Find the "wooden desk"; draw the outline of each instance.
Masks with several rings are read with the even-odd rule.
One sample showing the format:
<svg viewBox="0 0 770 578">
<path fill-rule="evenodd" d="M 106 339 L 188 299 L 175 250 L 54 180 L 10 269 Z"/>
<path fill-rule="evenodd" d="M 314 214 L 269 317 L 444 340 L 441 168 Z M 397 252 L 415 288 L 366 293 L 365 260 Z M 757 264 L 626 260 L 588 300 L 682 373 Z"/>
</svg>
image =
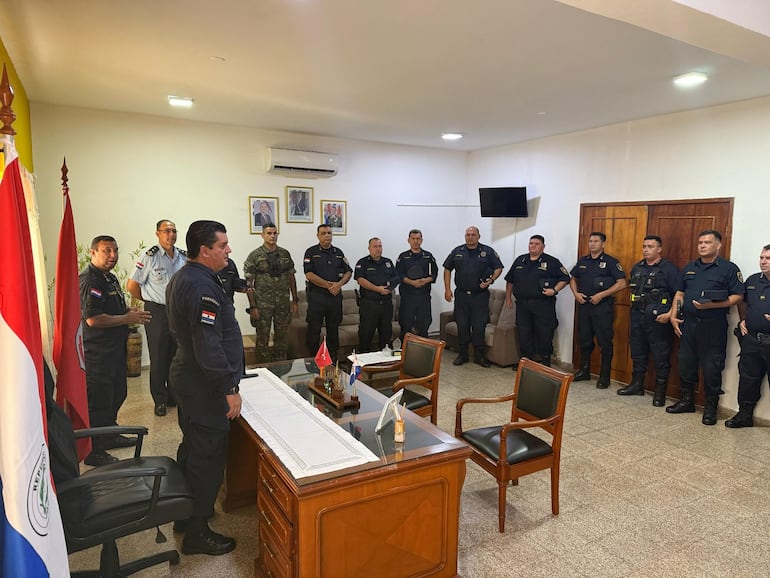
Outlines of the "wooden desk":
<svg viewBox="0 0 770 578">
<path fill-rule="evenodd" d="M 224 509 L 228 510 L 257 501 L 259 512 L 259 551 L 255 560 L 255 575 L 263 577 L 316 578 L 428 576 L 457 577 L 457 564 L 460 497 L 470 450 L 465 444 L 435 427 L 428 421 L 410 412 L 406 415 L 406 442 L 402 452 L 394 446 L 392 424 L 378 437 L 373 430 L 386 397 L 364 384 L 357 385 L 361 407 L 357 413 L 339 412 L 313 396 L 306 388 L 308 376 L 297 378 L 297 361 L 273 364 L 270 369 L 362 442 L 379 457 L 380 461 L 296 481 L 265 443 L 242 418 L 235 421 L 231 431 L 225 480 Z M 317 371 L 312 360 L 299 360 L 311 371 Z"/>
</svg>

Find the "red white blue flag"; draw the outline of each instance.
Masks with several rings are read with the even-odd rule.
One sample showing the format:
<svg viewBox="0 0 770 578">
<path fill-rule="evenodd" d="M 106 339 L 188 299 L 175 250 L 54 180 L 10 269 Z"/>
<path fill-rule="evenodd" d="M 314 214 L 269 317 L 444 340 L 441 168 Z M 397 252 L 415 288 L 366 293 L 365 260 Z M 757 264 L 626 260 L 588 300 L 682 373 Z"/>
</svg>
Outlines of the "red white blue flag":
<svg viewBox="0 0 770 578">
<path fill-rule="evenodd" d="M 22 182 L 12 138 L 4 137 L 7 164 L 0 185 L 0 336 L 0 474 L 0 575 L 12 577 L 69 576 L 67 553 L 58 504 L 52 481 L 47 440 L 44 392 L 42 344 L 31 242 Z"/>
</svg>

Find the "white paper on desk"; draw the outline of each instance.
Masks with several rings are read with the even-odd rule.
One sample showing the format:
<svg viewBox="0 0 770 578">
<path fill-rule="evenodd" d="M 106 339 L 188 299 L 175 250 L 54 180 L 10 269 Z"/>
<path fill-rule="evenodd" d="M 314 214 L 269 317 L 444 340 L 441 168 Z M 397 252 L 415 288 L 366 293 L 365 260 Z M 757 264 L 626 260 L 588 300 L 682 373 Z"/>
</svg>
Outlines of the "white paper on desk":
<svg viewBox="0 0 770 578">
<path fill-rule="evenodd" d="M 258 375 L 240 382 L 242 404 L 241 415 L 271 449 L 296 479 L 334 471 L 379 460 L 368 448 L 314 407 L 267 369 L 261 368 L 249 371 Z"/>
<path fill-rule="evenodd" d="M 355 356 L 351 354 L 348 357 L 352 364 L 357 356 L 359 366 L 363 366 L 381 363 L 394 363 L 399 361 L 399 357 L 393 355 L 392 351 L 388 349 L 383 351 L 357 354 Z"/>
</svg>

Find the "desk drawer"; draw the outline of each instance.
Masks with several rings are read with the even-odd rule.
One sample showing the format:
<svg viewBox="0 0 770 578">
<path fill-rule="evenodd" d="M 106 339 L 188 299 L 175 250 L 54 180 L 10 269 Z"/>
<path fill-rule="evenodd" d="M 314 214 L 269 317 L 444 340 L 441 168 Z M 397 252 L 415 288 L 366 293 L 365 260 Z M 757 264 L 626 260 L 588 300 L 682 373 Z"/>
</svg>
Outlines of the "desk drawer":
<svg viewBox="0 0 770 578">
<path fill-rule="evenodd" d="M 264 460 L 259 460 L 258 486 L 257 491 L 258 494 L 264 492 L 272 497 L 281 509 L 288 520 L 292 522 L 294 513 L 294 501 L 293 496 L 289 488 L 275 472 L 273 468 Z"/>
<path fill-rule="evenodd" d="M 265 528 L 264 523 L 260 528 L 259 542 L 261 565 L 261 569 L 263 574 L 272 578 L 292 578 L 293 574 L 292 563 L 283 550 L 277 544 L 277 540 L 269 527 Z M 264 522 L 264 518 L 260 521 Z"/>
<path fill-rule="evenodd" d="M 265 492 L 259 492 L 257 502 L 259 513 L 259 519 L 260 535 L 266 526 L 274 537 L 273 543 L 284 552 L 287 558 L 290 558 L 293 553 L 293 527 L 280 510 L 270 495 Z"/>
</svg>

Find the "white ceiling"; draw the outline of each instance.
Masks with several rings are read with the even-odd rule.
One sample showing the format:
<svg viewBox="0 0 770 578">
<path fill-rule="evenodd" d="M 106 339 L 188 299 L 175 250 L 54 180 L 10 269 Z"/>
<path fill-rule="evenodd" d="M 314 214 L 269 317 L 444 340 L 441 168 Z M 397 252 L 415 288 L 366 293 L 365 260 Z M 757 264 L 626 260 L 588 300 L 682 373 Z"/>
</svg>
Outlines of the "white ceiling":
<svg viewBox="0 0 770 578">
<path fill-rule="evenodd" d="M 517 142 L 644 117 L 770 95 L 770 38 L 669 0 L 218 0 L 1 0 L 0 33 L 31 101 L 374 141 L 467 150 Z M 697 90 L 685 91 L 672 86 L 671 77 L 694 69 L 710 73 L 710 81 Z M 171 109 L 165 100 L 169 93 L 195 97 L 193 110 Z M 463 141 L 447 144 L 438 138 L 445 130 L 465 133 Z"/>
</svg>

